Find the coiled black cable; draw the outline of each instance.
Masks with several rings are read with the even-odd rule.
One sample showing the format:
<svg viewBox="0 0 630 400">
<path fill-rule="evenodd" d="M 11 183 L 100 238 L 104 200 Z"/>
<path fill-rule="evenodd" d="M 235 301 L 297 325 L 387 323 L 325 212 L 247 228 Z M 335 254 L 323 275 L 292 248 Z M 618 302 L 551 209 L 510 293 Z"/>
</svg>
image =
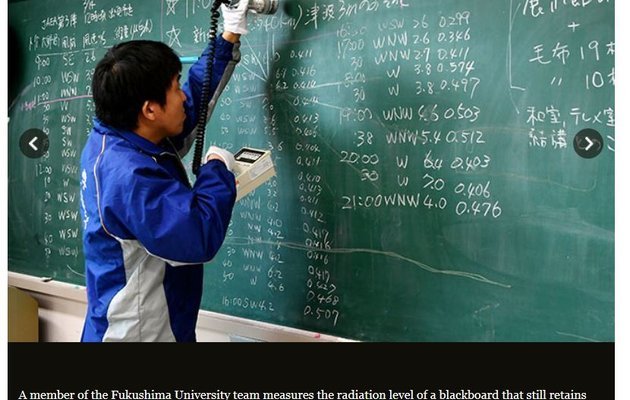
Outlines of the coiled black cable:
<svg viewBox="0 0 630 400">
<path fill-rule="evenodd" d="M 210 100 L 210 92 L 213 67 L 215 56 L 215 43 L 218 27 L 218 20 L 220 16 L 218 9 L 222 3 L 229 4 L 231 0 L 214 0 L 211 9 L 210 16 L 209 44 L 207 61 L 202 85 L 201 100 L 199 106 L 199 116 L 197 125 L 196 139 L 193 160 L 192 170 L 195 175 L 198 175 L 199 170 L 201 163 L 201 159 L 204 148 L 204 139 L 207 120 L 208 104 Z"/>
</svg>

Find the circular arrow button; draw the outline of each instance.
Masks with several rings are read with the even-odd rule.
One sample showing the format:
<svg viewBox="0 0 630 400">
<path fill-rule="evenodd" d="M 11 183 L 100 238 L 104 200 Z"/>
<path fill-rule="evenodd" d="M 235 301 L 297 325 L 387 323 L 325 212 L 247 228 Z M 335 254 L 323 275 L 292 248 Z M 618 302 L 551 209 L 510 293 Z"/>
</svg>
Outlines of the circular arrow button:
<svg viewBox="0 0 630 400">
<path fill-rule="evenodd" d="M 584 158 L 593 158 L 600 154 L 603 148 L 603 139 L 599 132 L 593 129 L 583 129 L 576 134 L 573 141 L 573 145 L 574 149 L 578 155 Z"/>
<path fill-rule="evenodd" d="M 30 158 L 39 158 L 45 154 L 49 147 L 49 139 L 47 135 L 40 129 L 33 128 L 26 131 L 22 134 L 20 138 L 19 145 L 21 150 L 24 155 Z"/>
</svg>

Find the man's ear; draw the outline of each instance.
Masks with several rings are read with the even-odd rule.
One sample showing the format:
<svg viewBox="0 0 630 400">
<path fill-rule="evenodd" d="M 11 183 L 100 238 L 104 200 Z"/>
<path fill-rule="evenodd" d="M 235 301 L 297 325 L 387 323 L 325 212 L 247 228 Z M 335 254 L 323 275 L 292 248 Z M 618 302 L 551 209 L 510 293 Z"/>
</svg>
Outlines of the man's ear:
<svg viewBox="0 0 630 400">
<path fill-rule="evenodd" d="M 155 102 L 146 100 L 142 106 L 141 111 L 143 117 L 149 120 L 154 121 L 156 118 L 156 113 L 158 104 Z"/>
</svg>

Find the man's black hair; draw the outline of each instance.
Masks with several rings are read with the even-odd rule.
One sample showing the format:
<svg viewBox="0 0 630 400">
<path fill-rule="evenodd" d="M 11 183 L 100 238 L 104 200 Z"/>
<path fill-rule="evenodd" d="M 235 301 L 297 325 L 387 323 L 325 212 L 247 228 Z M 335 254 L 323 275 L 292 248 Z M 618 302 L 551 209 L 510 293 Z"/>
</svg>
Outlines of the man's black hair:
<svg viewBox="0 0 630 400">
<path fill-rule="evenodd" d="M 136 128 L 139 114 L 145 101 L 156 101 L 163 107 L 166 102 L 166 94 L 172 83 L 173 78 L 181 72 L 182 65 L 178 57 L 171 48 L 162 42 L 145 40 L 134 40 L 120 43 L 112 47 L 99 62 L 96 66 L 92 82 L 92 92 L 96 115 L 102 122 L 115 128 L 132 130 Z"/>
</svg>

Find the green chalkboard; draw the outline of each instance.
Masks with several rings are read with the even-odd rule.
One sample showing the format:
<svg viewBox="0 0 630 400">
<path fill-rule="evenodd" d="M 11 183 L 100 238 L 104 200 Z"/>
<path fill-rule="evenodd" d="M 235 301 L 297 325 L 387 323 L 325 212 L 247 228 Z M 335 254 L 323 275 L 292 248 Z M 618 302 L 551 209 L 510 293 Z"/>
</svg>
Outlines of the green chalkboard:
<svg viewBox="0 0 630 400">
<path fill-rule="evenodd" d="M 237 204 L 224 246 L 214 261 L 205 266 L 203 309 L 287 326 L 367 341 L 614 341 L 614 241 L 615 75 L 614 1 L 577 2 L 489 0 L 431 2 L 407 0 L 283 0 L 276 15 L 250 17 L 250 33 L 242 39 L 242 58 L 208 125 L 206 142 L 237 151 L 242 145 L 271 149 L 278 175 Z M 90 127 L 93 109 L 88 88 L 93 67 L 106 48 L 124 39 L 161 39 L 183 56 L 198 55 L 207 40 L 209 0 L 128 0 L 54 1 L 28 0 L 9 3 L 11 58 L 9 142 L 9 270 L 80 284 L 84 284 L 78 189 L 78 157 Z M 19 149 L 19 135 L 33 127 L 47 132 L 50 144 L 47 154 L 39 159 L 26 158 Z"/>
</svg>

